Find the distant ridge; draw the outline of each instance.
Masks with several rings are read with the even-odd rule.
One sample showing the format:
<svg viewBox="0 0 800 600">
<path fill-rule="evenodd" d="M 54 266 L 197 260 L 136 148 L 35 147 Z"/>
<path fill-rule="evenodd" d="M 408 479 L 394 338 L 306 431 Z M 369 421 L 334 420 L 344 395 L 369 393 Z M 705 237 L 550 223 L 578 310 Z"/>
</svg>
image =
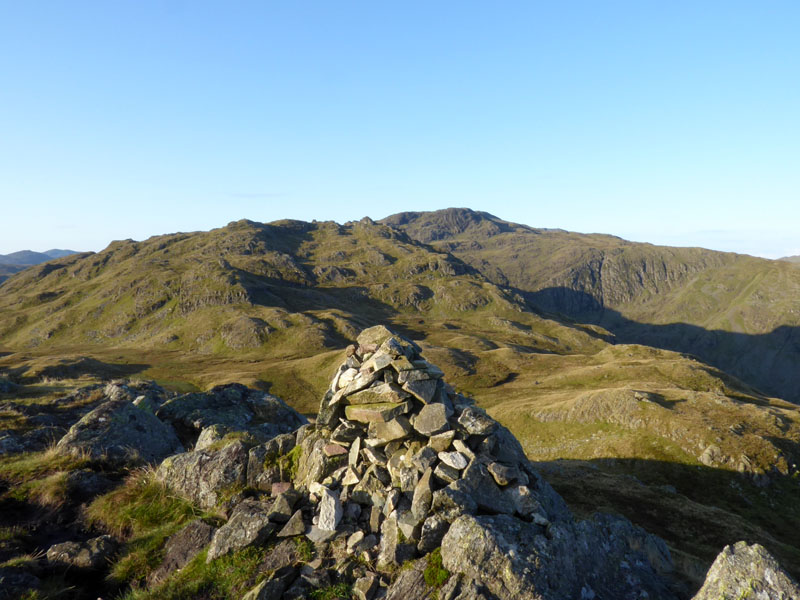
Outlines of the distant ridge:
<svg viewBox="0 0 800 600">
<path fill-rule="evenodd" d="M 14 274 L 28 267 L 52 260 L 79 253 L 78 252 L 66 249 L 51 249 L 44 252 L 37 252 L 29 250 L 25 250 L 19 251 L 5 255 L 0 255 L 0 284 Z"/>
<path fill-rule="evenodd" d="M 796 256 L 791 256 L 783 257 L 777 260 L 799 264 L 800 264 L 800 255 L 794 255 Z"/>
</svg>

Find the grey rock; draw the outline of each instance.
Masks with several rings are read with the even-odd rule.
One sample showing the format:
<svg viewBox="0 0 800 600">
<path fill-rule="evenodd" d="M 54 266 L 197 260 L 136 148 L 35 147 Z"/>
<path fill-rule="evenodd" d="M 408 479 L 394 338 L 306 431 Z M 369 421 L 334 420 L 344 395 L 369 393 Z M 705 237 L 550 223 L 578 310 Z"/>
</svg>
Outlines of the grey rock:
<svg viewBox="0 0 800 600">
<path fill-rule="evenodd" d="M 397 516 L 394 512 L 386 518 L 381 526 L 380 548 L 377 561 L 378 570 L 384 570 L 391 567 L 400 564 L 398 558 L 399 532 Z"/>
<path fill-rule="evenodd" d="M 423 472 L 430 468 L 432 468 L 437 461 L 437 453 L 429 446 L 425 446 L 415 454 L 413 456 L 411 460 L 413 465 L 418 471 Z"/>
<path fill-rule="evenodd" d="M 460 478 L 460 472 L 457 470 L 443 463 L 439 463 L 434 470 L 434 475 L 438 480 L 447 484 L 454 482 Z"/>
<path fill-rule="evenodd" d="M 66 542 L 51 546 L 46 553 L 47 560 L 51 563 L 95 570 L 105 568 L 110 561 L 111 556 L 116 550 L 118 546 L 117 542 L 109 535 L 104 535 L 81 542 Z"/>
<path fill-rule="evenodd" d="M 291 537 L 304 534 L 306 530 L 306 527 L 303 518 L 302 510 L 298 510 L 294 512 L 287 522 L 277 534 L 277 537 Z"/>
<path fill-rule="evenodd" d="M 449 428 L 445 406 L 440 403 L 424 405 L 417 415 L 414 421 L 414 429 L 424 436 L 428 437 L 435 436 L 444 432 Z M 444 444 L 446 438 L 440 438 Z"/>
<path fill-rule="evenodd" d="M 215 424 L 207 427 L 201 431 L 196 443 L 195 442 L 194 450 L 203 450 L 222 440 L 225 436 L 227 434 L 234 430 L 224 425 Z"/>
<path fill-rule="evenodd" d="M 337 529 L 343 513 L 339 495 L 324 487 L 323 486 L 321 491 L 322 495 L 319 505 L 319 518 L 317 523 L 317 527 L 322 530 L 332 531 Z"/>
<path fill-rule="evenodd" d="M 426 585 L 424 578 L 424 571 L 428 562 L 424 559 L 419 559 L 409 568 L 402 570 L 387 591 L 386 600 L 408 600 L 412 599 L 419 600 L 428 600 L 432 598 L 433 590 Z"/>
<path fill-rule="evenodd" d="M 155 463 L 172 454 L 183 451 L 183 447 L 171 427 L 163 423 L 152 414 L 135 406 L 125 398 L 106 402 L 94 409 L 79 420 L 58 443 L 56 447 L 59 452 L 79 456 L 87 456 L 95 460 L 105 460 L 118 464 L 136 463 L 142 461 Z"/>
<path fill-rule="evenodd" d="M 430 468 L 425 471 L 414 489 L 411 507 L 411 513 L 420 521 L 426 517 L 430 510 L 433 497 L 433 490 L 431 478 L 433 473 Z"/>
<path fill-rule="evenodd" d="M 356 600 L 372 600 L 373 597 L 378 587 L 378 577 L 374 574 L 369 574 L 356 580 L 353 586 L 352 592 Z"/>
<path fill-rule="evenodd" d="M 245 471 L 248 458 L 247 447 L 238 441 L 216 451 L 201 451 L 184 453 L 169 457 L 163 461 L 156 471 L 156 478 L 163 483 L 180 494 L 205 508 L 211 508 L 216 505 L 222 491 L 235 485 L 244 486 L 246 480 Z"/>
<path fill-rule="evenodd" d="M 172 573 L 182 568 L 206 546 L 211 542 L 215 529 L 203 521 L 198 519 L 190 523 L 168 539 L 164 549 L 164 558 L 161 563 L 148 577 L 148 585 L 154 587 L 163 581 Z"/>
<path fill-rule="evenodd" d="M 437 457 L 446 465 L 456 470 L 462 470 L 467 467 L 468 462 L 464 455 L 456 451 L 454 452 L 440 452 Z"/>
<path fill-rule="evenodd" d="M 511 467 L 495 462 L 493 462 L 487 465 L 488 472 L 491 474 L 497 484 L 501 486 L 505 486 L 519 478 L 519 470 L 515 467 Z"/>
<path fill-rule="evenodd" d="M 449 449 L 455 437 L 455 431 L 449 431 L 431 436 L 428 442 L 431 448 L 437 452 L 441 451 L 445 451 Z M 435 404 L 430 406 L 436 406 Z"/>
<path fill-rule="evenodd" d="M 482 582 L 490 592 L 501 598 L 519 600 L 561 600 L 565 598 L 611 598 L 623 600 L 646 597 L 653 599 L 674 599 L 667 580 L 656 573 L 644 554 L 635 550 L 634 546 L 643 546 L 649 535 L 624 520 L 607 517 L 595 522 L 587 521 L 553 526 L 546 537 L 541 527 L 523 522 L 507 515 L 479 516 L 464 515 L 454 521 L 442 541 L 443 566 L 448 570 Z"/>
<path fill-rule="evenodd" d="M 423 403 L 427 404 L 433 401 L 435 395 L 437 390 L 438 381 L 431 379 L 422 379 L 424 380 L 408 381 L 405 382 L 402 389 L 411 394 Z"/>
<path fill-rule="evenodd" d="M 402 439 L 406 438 L 411 430 L 411 426 L 407 418 L 401 415 L 387 422 L 373 422 L 369 424 L 369 436 L 382 442 L 388 442 L 394 440 Z"/>
<path fill-rule="evenodd" d="M 214 387 L 208 392 L 186 394 L 170 399 L 161 406 L 156 413 L 158 418 L 171 423 L 186 444 L 197 437 L 202 429 L 212 425 L 222 425 L 237 431 L 245 431 L 265 440 L 280 434 L 290 432 L 307 423 L 307 419 L 290 407 L 281 399 L 265 392 L 248 388 L 240 384 L 229 384 Z"/>
<path fill-rule="evenodd" d="M 412 406 L 411 401 L 406 401 L 399 403 L 394 402 L 356 405 L 351 405 L 345 406 L 345 414 L 348 419 L 365 423 L 378 422 L 385 422 L 407 413 L 411 410 Z"/>
<path fill-rule="evenodd" d="M 269 519 L 269 504 L 253 500 L 246 500 L 238 504 L 229 521 L 215 532 L 208 551 L 207 563 L 230 552 L 236 551 L 251 545 L 263 543 L 277 527 Z"/>
<path fill-rule="evenodd" d="M 455 483 L 462 485 L 464 490 L 472 496 L 479 509 L 494 513 L 505 513 L 510 514 L 515 511 L 515 506 L 497 485 L 488 471 L 486 464 L 476 459 L 471 462 L 462 474 L 462 479 Z"/>
<path fill-rule="evenodd" d="M 441 546 L 442 539 L 449 528 L 450 524 L 445 518 L 440 515 L 434 514 L 425 519 L 421 528 L 419 542 L 417 548 L 421 553 L 426 554 Z"/>
<path fill-rule="evenodd" d="M 21 568 L 11 567 L 0 567 L 0 600 L 18 600 L 28 595 L 31 590 L 39 590 L 42 586 L 42 581 L 35 575 Z"/>
<path fill-rule="evenodd" d="M 276 496 L 270 507 L 269 516 L 270 520 L 279 523 L 286 523 L 291 517 L 293 513 L 293 508 L 298 498 L 298 494 L 292 491 L 280 493 Z"/>
<path fill-rule="evenodd" d="M 481 409 L 469 406 L 465 408 L 458 418 L 458 422 L 465 432 L 471 435 L 489 435 L 496 429 L 497 423 L 492 419 Z"/>
<path fill-rule="evenodd" d="M 726 546 L 717 557 L 708 572 L 705 581 L 693 600 L 717 600 L 721 598 L 765 600 L 792 600 L 800 598 L 800 587 L 763 546 L 757 544 L 749 545 L 743 540 L 735 544 Z"/>
</svg>

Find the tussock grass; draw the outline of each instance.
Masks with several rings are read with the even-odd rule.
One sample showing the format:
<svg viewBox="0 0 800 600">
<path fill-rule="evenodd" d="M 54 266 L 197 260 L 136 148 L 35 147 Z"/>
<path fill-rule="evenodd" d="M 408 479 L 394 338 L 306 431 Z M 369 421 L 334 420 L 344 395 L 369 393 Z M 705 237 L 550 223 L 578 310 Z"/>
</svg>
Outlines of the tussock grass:
<svg viewBox="0 0 800 600">
<path fill-rule="evenodd" d="M 202 551 L 180 571 L 174 575 L 160 586 L 149 590 L 130 590 L 119 600 L 193 600 L 200 597 L 209 600 L 224 600 L 241 597 L 246 591 L 257 583 L 258 571 L 267 551 L 264 547 L 251 546 L 238 552 L 224 556 L 206 564 L 207 551 Z"/>
<path fill-rule="evenodd" d="M 163 547 L 166 539 L 191 520 L 206 515 L 188 501 L 175 495 L 165 486 L 156 480 L 152 469 L 141 469 L 131 474 L 122 486 L 94 500 L 87 509 L 87 519 L 89 524 L 103 529 L 115 536 L 127 540 L 117 560 L 112 566 L 110 578 L 118 583 L 142 582 L 160 563 L 163 557 Z"/>
</svg>

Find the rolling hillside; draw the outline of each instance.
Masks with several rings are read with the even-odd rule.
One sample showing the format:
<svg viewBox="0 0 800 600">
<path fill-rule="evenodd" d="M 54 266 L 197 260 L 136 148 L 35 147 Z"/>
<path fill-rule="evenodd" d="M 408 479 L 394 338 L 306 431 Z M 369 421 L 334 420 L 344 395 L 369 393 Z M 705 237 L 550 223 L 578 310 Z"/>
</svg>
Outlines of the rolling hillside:
<svg viewBox="0 0 800 600">
<path fill-rule="evenodd" d="M 565 316 L 579 322 L 596 324 L 613 333 L 617 342 L 644 344 L 695 355 L 704 361 L 725 370 L 768 393 L 796 402 L 800 399 L 800 308 L 800 272 L 789 263 L 696 248 L 675 248 L 628 242 L 614 236 L 581 234 L 532 228 L 466 209 L 449 209 L 430 213 L 400 213 L 381 221 L 405 231 L 409 236 L 462 259 L 495 284 L 512 287 L 540 310 Z"/>
</svg>

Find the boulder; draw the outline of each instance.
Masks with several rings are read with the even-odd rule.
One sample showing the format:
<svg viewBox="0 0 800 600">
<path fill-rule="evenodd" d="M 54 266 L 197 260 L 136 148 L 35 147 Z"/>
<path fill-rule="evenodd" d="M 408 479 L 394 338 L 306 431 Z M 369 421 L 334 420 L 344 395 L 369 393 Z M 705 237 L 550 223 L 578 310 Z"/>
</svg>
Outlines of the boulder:
<svg viewBox="0 0 800 600">
<path fill-rule="evenodd" d="M 247 447 L 240 441 L 236 441 L 216 451 L 205 450 L 183 453 L 165 459 L 156 471 L 156 478 L 173 490 L 204 508 L 211 508 L 216 505 L 222 492 L 235 486 L 244 487 L 246 480 L 246 469 L 248 458 Z"/>
<path fill-rule="evenodd" d="M 98 570 L 105 568 L 108 564 L 112 555 L 116 550 L 118 546 L 117 542 L 109 535 L 104 535 L 81 542 L 66 542 L 54 545 L 49 548 L 46 554 L 48 562 L 59 565 Z"/>
<path fill-rule="evenodd" d="M 229 384 L 214 387 L 208 392 L 185 394 L 168 400 L 155 412 L 159 418 L 172 424 L 185 444 L 193 443 L 204 428 L 214 425 L 224 426 L 234 431 L 246 432 L 256 439 L 265 441 L 277 435 L 290 432 L 307 423 L 307 419 L 290 407 L 281 399 L 265 392 L 248 388 L 240 384 Z"/>
<path fill-rule="evenodd" d="M 148 577 L 148 585 L 152 587 L 158 585 L 174 572 L 180 570 L 206 546 L 211 542 L 215 529 L 200 519 L 191 522 L 168 539 L 164 549 L 164 558 L 161 563 Z"/>
<path fill-rule="evenodd" d="M 566 598 L 673 599 L 674 595 L 669 587 L 669 582 L 655 571 L 645 555 L 634 548 L 644 546 L 648 537 L 658 540 L 623 519 L 606 517 L 600 522 L 563 523 L 549 528 L 546 536 L 543 528 L 507 515 L 483 516 L 463 515 L 453 522 L 442 541 L 443 566 L 452 573 L 459 573 L 480 583 L 498 597 L 511 600 L 562 600 Z M 617 531 L 628 535 L 609 535 L 608 526 Z M 665 556 L 670 555 L 663 541 L 659 541 Z"/>
<path fill-rule="evenodd" d="M 717 557 L 708 572 L 704 584 L 692 600 L 707 600 L 751 598 L 755 600 L 792 600 L 800 598 L 800 587 L 765 548 L 758 544 L 748 545 L 744 540 L 735 544 L 726 546 Z"/>
<path fill-rule="evenodd" d="M 103 460 L 118 464 L 137 463 L 143 461 L 151 463 L 157 462 L 173 454 L 183 451 L 183 447 L 171 427 L 162 422 L 148 411 L 138 408 L 126 398 L 103 403 L 80 419 L 57 444 L 56 448 L 61 453 L 88 457 L 94 460 Z"/>
<path fill-rule="evenodd" d="M 263 543 L 277 527 L 269 519 L 270 504 L 253 500 L 245 500 L 236 506 L 236 508 L 229 521 L 215 532 L 207 554 L 207 563 L 230 552 L 236 551 L 251 545 Z"/>
</svg>

